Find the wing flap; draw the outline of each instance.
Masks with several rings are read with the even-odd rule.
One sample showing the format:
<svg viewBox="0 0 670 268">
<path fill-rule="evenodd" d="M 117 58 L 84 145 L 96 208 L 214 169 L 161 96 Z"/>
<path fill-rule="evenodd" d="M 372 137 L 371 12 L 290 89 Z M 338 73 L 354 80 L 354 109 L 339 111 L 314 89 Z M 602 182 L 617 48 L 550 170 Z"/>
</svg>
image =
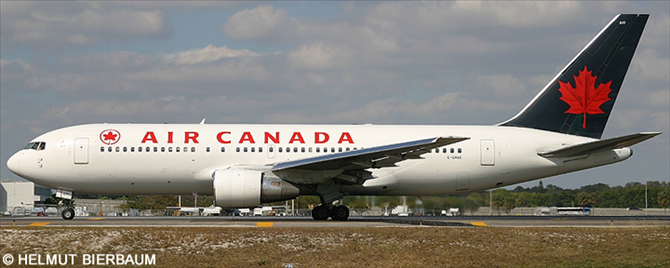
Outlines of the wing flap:
<svg viewBox="0 0 670 268">
<path fill-rule="evenodd" d="M 632 146 L 633 145 L 652 138 L 662 133 L 660 132 L 640 132 L 642 133 L 633 134 L 624 136 L 578 144 L 555 150 L 539 152 L 538 155 L 545 157 L 552 157 L 550 158 L 559 157 L 571 157 L 584 155 L 597 152 Z"/>
</svg>

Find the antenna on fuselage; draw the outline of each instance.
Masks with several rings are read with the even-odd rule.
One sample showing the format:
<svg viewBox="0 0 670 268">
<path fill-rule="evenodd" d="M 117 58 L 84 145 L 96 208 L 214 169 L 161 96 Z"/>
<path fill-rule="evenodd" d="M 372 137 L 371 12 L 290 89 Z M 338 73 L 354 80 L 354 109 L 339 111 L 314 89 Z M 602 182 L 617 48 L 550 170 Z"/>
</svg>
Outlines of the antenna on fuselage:
<svg viewBox="0 0 670 268">
<path fill-rule="evenodd" d="M 206 118 L 203 118 L 200 122 L 199 124 L 204 125 L 205 123 Z"/>
</svg>

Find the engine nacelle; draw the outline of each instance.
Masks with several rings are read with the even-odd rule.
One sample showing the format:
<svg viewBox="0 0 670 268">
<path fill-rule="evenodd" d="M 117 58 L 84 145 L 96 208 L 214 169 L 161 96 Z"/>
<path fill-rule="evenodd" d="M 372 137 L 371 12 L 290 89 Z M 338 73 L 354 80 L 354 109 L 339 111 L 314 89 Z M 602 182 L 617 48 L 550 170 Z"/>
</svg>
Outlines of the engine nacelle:
<svg viewBox="0 0 670 268">
<path fill-rule="evenodd" d="M 213 181 L 214 193 L 217 205 L 223 208 L 237 208 L 254 207 L 264 203 L 280 201 L 291 199 L 299 196 L 299 189 L 291 184 L 279 178 L 269 175 L 262 171 L 249 169 L 241 167 L 234 167 L 221 170 L 216 170 L 213 175 Z"/>
</svg>

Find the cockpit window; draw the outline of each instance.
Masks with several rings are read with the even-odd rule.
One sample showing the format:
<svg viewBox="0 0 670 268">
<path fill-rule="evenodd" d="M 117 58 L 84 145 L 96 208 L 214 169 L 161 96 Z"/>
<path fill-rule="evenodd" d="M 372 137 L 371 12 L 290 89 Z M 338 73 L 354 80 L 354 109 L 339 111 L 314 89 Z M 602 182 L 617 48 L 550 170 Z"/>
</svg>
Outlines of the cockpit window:
<svg viewBox="0 0 670 268">
<path fill-rule="evenodd" d="M 35 150 L 40 151 L 45 149 L 46 143 L 44 142 L 32 142 L 30 143 L 23 148 L 26 149 L 31 149 Z"/>
</svg>

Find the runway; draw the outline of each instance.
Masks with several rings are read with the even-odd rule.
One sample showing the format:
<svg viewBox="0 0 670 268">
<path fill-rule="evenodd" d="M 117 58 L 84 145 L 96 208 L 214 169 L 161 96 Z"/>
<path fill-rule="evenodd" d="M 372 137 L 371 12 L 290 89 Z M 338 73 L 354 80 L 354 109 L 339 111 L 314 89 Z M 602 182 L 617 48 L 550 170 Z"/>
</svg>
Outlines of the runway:
<svg viewBox="0 0 670 268">
<path fill-rule="evenodd" d="M 359 228 L 382 227 L 433 226 L 456 227 L 598 227 L 649 227 L 670 226 L 670 216 L 509 216 L 471 216 L 449 217 L 351 217 L 346 221 L 315 221 L 308 217 L 280 217 L 268 216 L 264 217 L 214 216 L 202 217 L 184 216 L 180 217 L 173 216 L 169 217 L 77 217 L 73 220 L 64 220 L 59 217 L 0 217 L 0 227 L 7 227 L 13 226 L 20 227 L 278 227 L 282 228 L 299 227 L 330 228 Z"/>
</svg>

